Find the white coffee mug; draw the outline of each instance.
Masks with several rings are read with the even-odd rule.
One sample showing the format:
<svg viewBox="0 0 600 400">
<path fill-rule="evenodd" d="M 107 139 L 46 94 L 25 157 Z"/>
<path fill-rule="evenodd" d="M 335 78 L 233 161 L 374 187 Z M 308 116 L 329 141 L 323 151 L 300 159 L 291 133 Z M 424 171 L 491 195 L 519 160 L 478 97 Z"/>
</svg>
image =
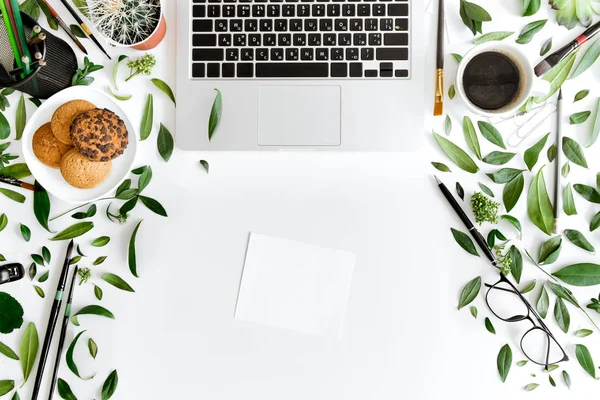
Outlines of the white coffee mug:
<svg viewBox="0 0 600 400">
<path fill-rule="evenodd" d="M 494 117 L 503 117 L 513 115 L 524 105 L 531 96 L 544 96 L 549 88 L 549 84 L 545 81 L 536 78 L 532 64 L 527 57 L 521 50 L 514 46 L 503 42 L 488 42 L 477 46 L 470 50 L 463 58 L 458 67 L 456 82 L 456 90 L 467 106 L 474 113 L 491 118 Z M 507 105 L 497 110 L 487 110 L 479 107 L 470 101 L 466 93 L 463 80 L 466 67 L 477 56 L 487 52 L 494 52 L 499 53 L 509 58 L 519 71 L 520 75 L 520 86 L 515 98 Z"/>
</svg>

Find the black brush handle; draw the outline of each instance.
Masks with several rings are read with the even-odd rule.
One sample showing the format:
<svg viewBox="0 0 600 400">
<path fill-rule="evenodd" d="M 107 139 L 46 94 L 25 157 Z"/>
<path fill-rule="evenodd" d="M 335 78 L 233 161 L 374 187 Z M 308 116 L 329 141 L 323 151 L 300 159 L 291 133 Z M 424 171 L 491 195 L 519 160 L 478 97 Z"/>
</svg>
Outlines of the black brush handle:
<svg viewBox="0 0 600 400">
<path fill-rule="evenodd" d="M 545 60 L 552 68 L 559 63 L 565 58 L 571 54 L 584 44 L 595 36 L 600 32 L 600 21 L 590 27 L 575 39 L 560 49 L 545 58 Z"/>
<path fill-rule="evenodd" d="M 437 69 L 444 69 L 444 41 L 445 11 L 444 0 L 439 0 L 438 22 L 437 53 Z"/>
</svg>

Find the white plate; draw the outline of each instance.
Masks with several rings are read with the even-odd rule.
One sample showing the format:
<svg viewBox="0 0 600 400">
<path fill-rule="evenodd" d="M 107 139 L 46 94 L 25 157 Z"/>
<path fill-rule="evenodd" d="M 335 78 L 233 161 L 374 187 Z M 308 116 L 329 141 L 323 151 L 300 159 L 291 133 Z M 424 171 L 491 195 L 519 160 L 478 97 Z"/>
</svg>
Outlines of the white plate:
<svg viewBox="0 0 600 400">
<path fill-rule="evenodd" d="M 76 86 L 61 91 L 44 102 L 31 117 L 25 127 L 22 138 L 24 159 L 36 180 L 53 196 L 70 203 L 81 203 L 94 201 L 112 192 L 128 175 L 133 165 L 137 150 L 137 133 L 127 116 L 120 106 L 107 95 L 93 88 L 81 86 Z M 53 169 L 41 163 L 33 153 L 32 144 L 33 137 L 38 128 L 51 121 L 53 114 L 58 107 L 69 101 L 79 99 L 89 101 L 97 107 L 110 109 L 123 120 L 129 133 L 129 144 L 123 155 L 112 161 L 112 170 L 108 178 L 100 185 L 91 189 L 80 189 L 73 187 L 66 182 L 58 169 Z"/>
</svg>

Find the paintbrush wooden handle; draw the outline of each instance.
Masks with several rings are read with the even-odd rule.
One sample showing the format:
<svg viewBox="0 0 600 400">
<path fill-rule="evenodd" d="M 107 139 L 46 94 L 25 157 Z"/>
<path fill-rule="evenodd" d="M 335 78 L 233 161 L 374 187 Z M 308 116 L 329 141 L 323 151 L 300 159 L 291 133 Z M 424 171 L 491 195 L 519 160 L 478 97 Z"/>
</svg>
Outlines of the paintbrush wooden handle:
<svg viewBox="0 0 600 400">
<path fill-rule="evenodd" d="M 445 11 L 444 0 L 439 0 L 438 22 L 437 51 L 437 69 L 444 69 L 444 41 Z"/>
</svg>

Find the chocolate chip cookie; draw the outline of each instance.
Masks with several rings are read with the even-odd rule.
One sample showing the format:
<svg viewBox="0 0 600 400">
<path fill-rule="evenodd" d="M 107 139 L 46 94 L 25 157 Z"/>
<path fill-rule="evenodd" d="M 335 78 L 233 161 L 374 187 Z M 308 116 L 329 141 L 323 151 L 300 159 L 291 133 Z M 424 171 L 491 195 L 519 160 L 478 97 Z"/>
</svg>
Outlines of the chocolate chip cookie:
<svg viewBox="0 0 600 400">
<path fill-rule="evenodd" d="M 127 129 L 123 120 L 110 110 L 97 108 L 82 113 L 76 117 L 71 126 L 71 140 L 80 153 L 90 160 L 97 162 L 106 162 L 114 159 L 122 155 L 129 142 Z"/>
</svg>

